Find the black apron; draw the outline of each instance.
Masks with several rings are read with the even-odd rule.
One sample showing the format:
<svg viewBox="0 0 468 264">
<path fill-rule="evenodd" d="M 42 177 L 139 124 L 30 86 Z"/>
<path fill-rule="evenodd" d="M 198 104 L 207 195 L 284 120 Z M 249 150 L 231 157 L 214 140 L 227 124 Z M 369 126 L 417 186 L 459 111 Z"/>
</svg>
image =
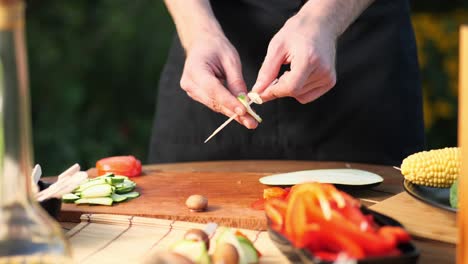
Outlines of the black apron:
<svg viewBox="0 0 468 264">
<path fill-rule="evenodd" d="M 159 83 L 156 111 L 149 153 L 149 163 L 213 160 L 280 159 L 360 162 L 393 165 L 399 165 L 404 157 L 423 148 L 424 138 L 421 91 L 415 42 L 409 14 L 409 6 L 407 0 L 376 0 L 346 31 L 338 40 L 337 53 L 337 85 L 327 93 L 312 103 L 302 105 L 292 98 L 283 98 L 254 107 L 263 120 L 256 130 L 249 130 L 234 121 L 207 143 L 202 143 L 227 117 L 215 112 L 188 97 L 179 84 L 186 54 L 176 36 Z M 280 29 L 287 19 L 297 13 L 304 1 L 282 0 L 211 0 L 212 8 L 226 35 L 239 52 L 245 80 L 249 88 L 253 85 L 271 38 Z"/>
</svg>

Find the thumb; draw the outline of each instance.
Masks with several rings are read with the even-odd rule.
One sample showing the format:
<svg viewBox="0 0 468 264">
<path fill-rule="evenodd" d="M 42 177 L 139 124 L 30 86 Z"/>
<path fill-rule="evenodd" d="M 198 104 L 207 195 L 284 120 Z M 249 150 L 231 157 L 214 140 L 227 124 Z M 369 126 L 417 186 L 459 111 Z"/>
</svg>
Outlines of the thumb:
<svg viewBox="0 0 468 264">
<path fill-rule="evenodd" d="M 266 55 L 266 56 L 259 71 L 256 82 L 252 88 L 252 92 L 255 92 L 261 95 L 265 90 L 277 77 L 279 73 L 281 67 L 285 59 L 285 54 L 283 49 L 275 46 L 273 48 L 271 42 Z"/>
</svg>

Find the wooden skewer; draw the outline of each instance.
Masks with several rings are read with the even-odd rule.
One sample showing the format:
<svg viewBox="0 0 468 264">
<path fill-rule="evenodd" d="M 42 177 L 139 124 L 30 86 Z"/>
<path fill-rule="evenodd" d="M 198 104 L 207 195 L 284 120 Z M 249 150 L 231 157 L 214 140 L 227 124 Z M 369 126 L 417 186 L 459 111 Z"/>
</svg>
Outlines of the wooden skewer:
<svg viewBox="0 0 468 264">
<path fill-rule="evenodd" d="M 231 122 L 236 118 L 239 116 L 236 114 L 235 114 L 228 119 L 215 130 L 204 142 L 205 143 L 206 143 L 213 137 L 218 133 Z M 249 104 L 250 105 L 254 102 L 252 101 L 250 101 Z"/>
<path fill-rule="evenodd" d="M 205 143 L 206 143 L 213 137 L 218 133 L 231 122 L 236 118 L 239 116 L 236 114 L 235 114 L 228 119 L 215 130 L 204 142 Z M 262 103 L 261 98 L 259 97 L 255 99 L 257 100 L 250 100 L 248 104 L 250 105 L 255 101 Z M 278 83 L 278 79 L 276 79 L 267 87 L 269 87 Z M 248 96 L 249 99 L 251 99 L 251 96 Z"/>
<path fill-rule="evenodd" d="M 401 171 L 401 169 L 399 167 L 393 166 L 394 169 Z"/>
</svg>

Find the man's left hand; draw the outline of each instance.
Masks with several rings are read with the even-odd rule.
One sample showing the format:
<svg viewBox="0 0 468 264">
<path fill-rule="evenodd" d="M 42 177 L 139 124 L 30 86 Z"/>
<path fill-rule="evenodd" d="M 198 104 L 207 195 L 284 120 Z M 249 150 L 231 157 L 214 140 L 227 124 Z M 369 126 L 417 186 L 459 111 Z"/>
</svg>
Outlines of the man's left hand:
<svg viewBox="0 0 468 264">
<path fill-rule="evenodd" d="M 267 53 L 257 78 L 253 91 L 259 93 L 263 100 L 267 101 L 283 97 L 292 97 L 301 103 L 305 104 L 313 101 L 331 89 L 336 83 L 335 59 L 337 34 L 332 29 L 331 25 L 327 25 L 326 21 L 321 21 L 312 19 L 304 14 L 299 13 L 288 20 L 280 31 L 274 36 L 270 42 Z M 282 64 L 290 64 L 290 70 L 285 72 L 279 79 L 278 84 L 268 87 L 278 76 Z"/>
</svg>

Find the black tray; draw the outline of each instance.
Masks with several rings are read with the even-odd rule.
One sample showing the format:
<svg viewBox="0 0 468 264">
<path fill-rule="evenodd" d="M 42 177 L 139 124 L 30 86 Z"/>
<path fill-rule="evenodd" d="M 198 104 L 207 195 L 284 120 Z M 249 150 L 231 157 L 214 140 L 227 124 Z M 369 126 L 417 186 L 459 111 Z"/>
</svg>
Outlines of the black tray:
<svg viewBox="0 0 468 264">
<path fill-rule="evenodd" d="M 443 209 L 453 212 L 457 212 L 457 209 L 450 206 L 450 188 L 438 188 L 425 186 L 414 184 L 404 179 L 403 186 L 407 193 L 416 198 L 430 205 Z"/>
<path fill-rule="evenodd" d="M 278 249 L 293 263 L 316 264 L 331 264 L 334 262 L 322 260 L 314 256 L 307 250 L 294 247 L 290 241 L 281 234 L 268 227 L 268 232 L 271 239 Z M 400 256 L 378 257 L 367 258 L 359 260 L 355 263 L 360 264 L 410 264 L 417 263 L 420 254 L 417 248 L 411 243 L 401 244 L 398 247 L 402 253 Z M 371 210 L 365 207 L 360 208 L 364 214 L 371 214 L 378 225 L 403 226 L 398 222 L 391 218 Z"/>
<path fill-rule="evenodd" d="M 53 198 L 51 199 L 45 200 L 41 202 L 40 203 L 41 207 L 53 218 L 57 220 L 60 213 L 61 209 L 62 202 L 61 199 Z M 39 180 L 38 185 L 39 191 L 41 191 L 47 188 L 52 184 L 50 183 L 44 182 Z"/>
</svg>

